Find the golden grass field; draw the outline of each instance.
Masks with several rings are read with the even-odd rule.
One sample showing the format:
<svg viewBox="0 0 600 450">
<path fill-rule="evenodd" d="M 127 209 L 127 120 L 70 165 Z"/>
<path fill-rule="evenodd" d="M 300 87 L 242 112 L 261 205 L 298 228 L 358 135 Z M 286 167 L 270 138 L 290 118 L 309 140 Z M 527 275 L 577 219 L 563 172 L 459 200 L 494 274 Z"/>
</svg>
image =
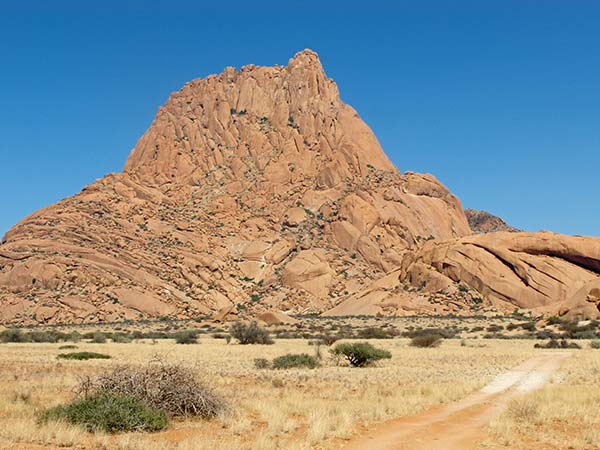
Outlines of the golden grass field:
<svg viewBox="0 0 600 450">
<path fill-rule="evenodd" d="M 455 401 L 485 385 L 497 375 L 544 350 L 533 349 L 533 340 L 447 339 L 437 348 L 415 348 L 409 346 L 409 340 L 401 338 L 369 341 L 392 352 L 392 359 L 379 362 L 375 367 L 353 368 L 340 366 L 329 355 L 327 347 L 320 347 L 323 358 L 322 366 L 315 369 L 276 370 L 254 368 L 254 358 L 270 358 L 289 353 L 314 353 L 316 348 L 304 339 L 277 339 L 274 345 L 241 345 L 203 336 L 198 344 L 178 345 L 172 340 L 143 340 L 132 343 L 78 343 L 78 350 L 101 352 L 112 356 L 111 360 L 65 361 L 56 359 L 61 344 L 0 344 L 0 449 L 70 448 L 75 449 L 332 449 L 343 448 L 345 442 L 378 422 L 415 413 L 437 405 Z M 80 377 L 97 373 L 110 366 L 126 363 L 143 363 L 157 357 L 194 366 L 200 377 L 226 398 L 230 406 L 228 412 L 209 422 L 190 419 L 173 422 L 167 430 L 154 434 L 129 433 L 118 435 L 91 434 L 77 427 L 55 423 L 39 426 L 35 417 L 42 409 L 69 401 Z M 514 400 L 506 411 L 490 425 L 487 440 L 480 445 L 482 449 L 518 448 L 527 449 L 600 449 L 600 350 L 577 349 L 545 388 Z"/>
</svg>

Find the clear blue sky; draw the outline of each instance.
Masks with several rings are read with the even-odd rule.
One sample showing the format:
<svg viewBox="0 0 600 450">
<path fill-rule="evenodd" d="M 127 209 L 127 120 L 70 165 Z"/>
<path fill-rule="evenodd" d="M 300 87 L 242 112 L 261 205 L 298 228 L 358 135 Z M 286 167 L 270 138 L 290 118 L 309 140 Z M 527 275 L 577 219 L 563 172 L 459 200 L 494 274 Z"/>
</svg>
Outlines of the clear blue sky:
<svg viewBox="0 0 600 450">
<path fill-rule="evenodd" d="M 285 64 L 296 51 L 309 47 L 318 52 L 329 76 L 337 80 L 344 100 L 354 106 L 380 139 L 383 147 L 399 169 L 433 173 L 462 199 L 464 206 L 487 210 L 526 230 L 546 229 L 571 234 L 600 235 L 600 1 L 457 1 L 365 2 L 339 1 L 222 2 L 225 6 L 204 7 L 200 1 L 97 1 L 0 1 L 0 235 L 21 218 L 43 206 L 79 191 L 84 185 L 110 172 L 120 171 L 132 147 L 150 123 L 159 105 L 188 80 L 221 71 L 224 66 Z"/>
</svg>

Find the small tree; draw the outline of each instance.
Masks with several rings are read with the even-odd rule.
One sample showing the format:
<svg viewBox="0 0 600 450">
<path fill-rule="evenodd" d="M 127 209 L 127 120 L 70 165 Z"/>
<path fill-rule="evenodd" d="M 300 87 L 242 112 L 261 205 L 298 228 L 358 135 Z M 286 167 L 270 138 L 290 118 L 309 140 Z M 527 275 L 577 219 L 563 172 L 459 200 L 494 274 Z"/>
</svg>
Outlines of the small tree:
<svg viewBox="0 0 600 450">
<path fill-rule="evenodd" d="M 267 331 L 259 326 L 254 320 L 251 324 L 245 324 L 241 322 L 237 322 L 231 325 L 229 332 L 231 336 L 239 341 L 239 343 L 244 345 L 249 344 L 273 344 L 274 342 Z"/>
<path fill-rule="evenodd" d="M 378 360 L 391 358 L 391 352 L 377 348 L 368 343 L 364 342 L 365 343 L 344 343 L 336 345 L 332 350 L 333 355 L 344 356 L 353 367 L 364 367 Z"/>
</svg>

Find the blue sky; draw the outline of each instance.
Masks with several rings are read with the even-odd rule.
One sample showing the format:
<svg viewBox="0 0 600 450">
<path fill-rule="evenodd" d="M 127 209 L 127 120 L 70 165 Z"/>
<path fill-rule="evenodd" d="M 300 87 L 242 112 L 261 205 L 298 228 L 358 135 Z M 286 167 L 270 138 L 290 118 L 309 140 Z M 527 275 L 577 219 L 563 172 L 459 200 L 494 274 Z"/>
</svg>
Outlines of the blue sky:
<svg viewBox="0 0 600 450">
<path fill-rule="evenodd" d="M 130 151 L 168 95 L 192 79 L 221 71 L 226 66 L 285 64 L 296 51 L 309 47 L 318 52 L 327 74 L 338 82 L 343 99 L 354 107 L 374 131 L 398 169 L 433 173 L 463 200 L 463 206 L 489 210 L 524 230 L 546 229 L 569 234 L 600 235 L 600 1 L 469 1 L 357 2 L 349 1 L 227 2 L 224 7 L 203 6 L 203 2 L 171 1 L 37 2 L 0 0 L 0 205 L 0 235 L 28 213 L 71 194 L 105 173 L 120 171 Z"/>
</svg>

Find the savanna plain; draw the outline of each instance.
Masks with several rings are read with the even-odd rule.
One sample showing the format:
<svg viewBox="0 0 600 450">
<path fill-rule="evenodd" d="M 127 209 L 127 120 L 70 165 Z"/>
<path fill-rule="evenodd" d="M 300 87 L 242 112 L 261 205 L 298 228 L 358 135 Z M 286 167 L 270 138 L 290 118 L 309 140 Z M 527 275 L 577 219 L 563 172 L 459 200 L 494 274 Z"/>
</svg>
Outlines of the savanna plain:
<svg viewBox="0 0 600 450">
<path fill-rule="evenodd" d="M 243 345 L 230 336 L 228 325 L 200 322 L 64 327 L 4 330 L 5 342 L 0 343 L 0 449 L 295 449 L 341 449 L 388 420 L 406 417 L 463 399 L 483 387 L 508 370 L 532 358 L 549 353 L 569 353 L 543 387 L 515 396 L 485 427 L 476 449 L 600 449 L 600 348 L 594 337 L 600 330 L 597 323 L 538 322 L 518 317 L 433 319 L 433 318 L 301 319 L 299 324 L 265 327 L 275 342 L 270 345 Z M 208 386 L 226 405 L 210 420 L 189 416 L 173 418 L 161 431 L 112 433 L 88 428 L 61 420 L 41 420 L 46 410 L 73 401 L 83 381 L 125 366 L 140 367 L 158 363 L 188 368 L 202 385 Z M 390 354 L 364 367 L 354 367 L 333 351 L 339 344 L 366 342 Z M 274 368 L 272 362 L 275 357 L 304 354 L 316 362 L 315 367 Z M 534 348 L 535 343 L 546 345 L 548 338 L 567 335 L 571 348 Z M 69 352 L 95 352 L 111 358 L 83 360 L 58 358 Z M 32 342 L 31 333 L 60 334 L 56 342 Z M 425 335 L 438 336 L 432 346 L 414 339 Z"/>
</svg>

